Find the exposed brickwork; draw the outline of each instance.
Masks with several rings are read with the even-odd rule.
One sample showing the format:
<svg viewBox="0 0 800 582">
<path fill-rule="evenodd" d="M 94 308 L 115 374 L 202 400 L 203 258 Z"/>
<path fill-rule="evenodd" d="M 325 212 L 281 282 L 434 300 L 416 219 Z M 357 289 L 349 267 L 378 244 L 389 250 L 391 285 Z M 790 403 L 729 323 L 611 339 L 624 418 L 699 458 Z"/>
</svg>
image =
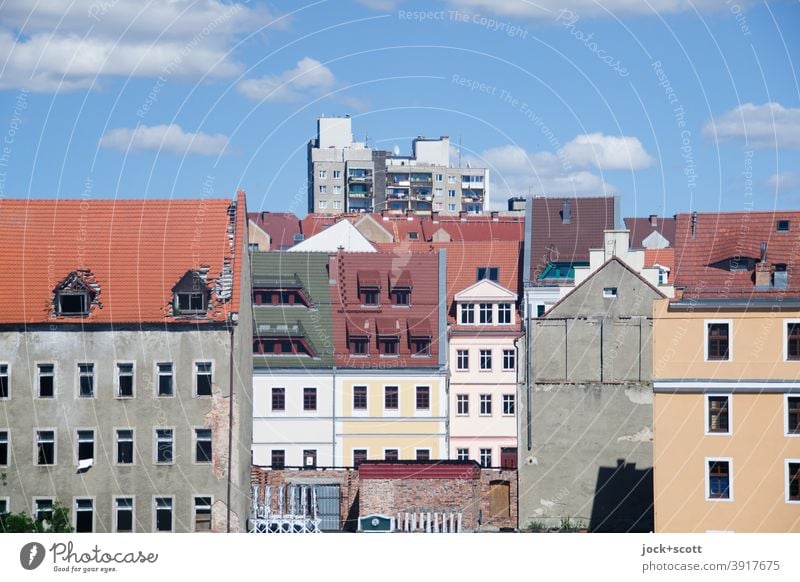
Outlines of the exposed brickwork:
<svg viewBox="0 0 800 582">
<path fill-rule="evenodd" d="M 482 529 L 516 528 L 518 521 L 518 483 L 516 470 L 506 470 L 482 469 L 480 483 L 481 494 L 480 505 L 483 517 Z M 492 485 L 498 483 L 508 483 L 509 491 L 509 510 L 507 514 L 492 515 L 491 497 Z"/>
</svg>

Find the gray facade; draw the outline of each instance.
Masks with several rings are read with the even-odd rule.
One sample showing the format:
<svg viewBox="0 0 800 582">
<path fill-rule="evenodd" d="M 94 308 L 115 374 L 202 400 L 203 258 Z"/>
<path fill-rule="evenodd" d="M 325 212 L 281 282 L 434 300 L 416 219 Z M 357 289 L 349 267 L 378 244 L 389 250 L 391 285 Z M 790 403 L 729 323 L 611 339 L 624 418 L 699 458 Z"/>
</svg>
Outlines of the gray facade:
<svg viewBox="0 0 800 582">
<path fill-rule="evenodd" d="M 535 521 L 557 526 L 563 518 L 581 521 L 593 531 L 652 531 L 652 336 L 652 301 L 663 295 L 615 257 L 575 288 L 541 318 L 527 320 L 528 365 L 520 399 L 519 515 L 522 528 Z"/>
</svg>

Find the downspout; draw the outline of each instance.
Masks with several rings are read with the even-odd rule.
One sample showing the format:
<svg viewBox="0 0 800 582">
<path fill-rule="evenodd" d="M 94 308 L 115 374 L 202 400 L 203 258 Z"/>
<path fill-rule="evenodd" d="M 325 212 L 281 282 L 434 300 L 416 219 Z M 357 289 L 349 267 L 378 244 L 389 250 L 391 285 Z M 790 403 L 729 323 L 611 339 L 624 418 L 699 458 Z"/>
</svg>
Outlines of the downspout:
<svg viewBox="0 0 800 582">
<path fill-rule="evenodd" d="M 600 330 L 600 365 L 600 383 L 602 384 L 604 381 L 604 361 L 603 342 L 604 322 L 602 318 L 599 320 Z"/>
<path fill-rule="evenodd" d="M 532 355 L 531 357 L 532 347 L 530 342 L 531 334 L 531 310 L 529 307 L 526 311 L 526 350 L 527 354 L 526 361 L 526 425 L 527 447 L 528 451 L 532 450 L 532 406 L 531 379 L 532 367 L 531 363 Z"/>
<path fill-rule="evenodd" d="M 227 473 L 227 502 L 226 533 L 231 533 L 231 506 L 232 484 L 232 452 L 233 430 L 234 389 L 234 335 L 235 329 L 232 321 L 229 328 L 230 336 L 229 369 L 229 401 L 228 434 L 228 450 Z"/>
<path fill-rule="evenodd" d="M 642 318 L 639 318 L 639 348 L 638 353 L 639 351 L 638 358 L 638 381 L 641 382 L 642 380 Z"/>
<path fill-rule="evenodd" d="M 566 317 L 564 320 L 565 327 L 564 325 L 565 333 L 564 345 L 565 355 L 564 359 L 565 363 L 565 371 L 564 382 L 568 382 L 569 378 L 568 350 L 568 325 L 569 321 Z"/>
<path fill-rule="evenodd" d="M 335 364 L 332 368 L 332 467 L 336 467 L 335 454 L 336 456 L 336 367 Z"/>
</svg>

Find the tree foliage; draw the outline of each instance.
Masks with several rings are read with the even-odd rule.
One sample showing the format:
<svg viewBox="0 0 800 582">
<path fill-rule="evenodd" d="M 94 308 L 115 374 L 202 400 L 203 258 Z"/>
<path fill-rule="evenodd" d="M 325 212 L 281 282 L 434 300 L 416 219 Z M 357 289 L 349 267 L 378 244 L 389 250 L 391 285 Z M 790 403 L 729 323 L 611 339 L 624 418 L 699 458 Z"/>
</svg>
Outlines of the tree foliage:
<svg viewBox="0 0 800 582">
<path fill-rule="evenodd" d="M 36 520 L 24 512 L 18 513 L 0 513 L 0 533 L 71 533 L 73 529 L 70 524 L 69 509 L 57 501 L 52 507 L 52 519 Z"/>
</svg>

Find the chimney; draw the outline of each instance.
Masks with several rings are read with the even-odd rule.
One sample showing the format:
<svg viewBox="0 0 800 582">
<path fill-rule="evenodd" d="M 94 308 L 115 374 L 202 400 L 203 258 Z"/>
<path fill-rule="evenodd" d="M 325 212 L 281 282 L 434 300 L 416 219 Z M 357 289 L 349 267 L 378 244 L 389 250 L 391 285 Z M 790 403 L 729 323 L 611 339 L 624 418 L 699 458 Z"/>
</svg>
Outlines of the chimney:
<svg viewBox="0 0 800 582">
<path fill-rule="evenodd" d="M 561 217 L 562 219 L 562 224 L 571 224 L 571 212 L 569 200 L 563 200 L 562 205 Z"/>
<path fill-rule="evenodd" d="M 499 212 L 497 211 L 491 211 L 490 215 L 492 220 L 492 221 L 497 222 L 499 221 Z"/>
<path fill-rule="evenodd" d="M 438 223 L 439 211 L 432 211 L 431 214 L 431 219 L 434 224 Z"/>
<path fill-rule="evenodd" d="M 697 216 L 697 211 L 693 211 L 691 217 L 691 237 L 693 240 L 696 239 Z"/>
<path fill-rule="evenodd" d="M 756 289 L 768 289 L 771 287 L 772 279 L 772 266 L 766 261 L 767 255 L 767 243 L 763 240 L 760 245 L 761 251 L 760 261 L 756 264 L 755 271 L 755 283 Z"/>
<path fill-rule="evenodd" d="M 463 221 L 467 219 L 468 212 L 463 210 L 459 212 L 459 218 Z"/>
<path fill-rule="evenodd" d="M 649 220 L 651 227 L 657 227 L 657 214 L 652 214 L 649 216 Z"/>
</svg>

